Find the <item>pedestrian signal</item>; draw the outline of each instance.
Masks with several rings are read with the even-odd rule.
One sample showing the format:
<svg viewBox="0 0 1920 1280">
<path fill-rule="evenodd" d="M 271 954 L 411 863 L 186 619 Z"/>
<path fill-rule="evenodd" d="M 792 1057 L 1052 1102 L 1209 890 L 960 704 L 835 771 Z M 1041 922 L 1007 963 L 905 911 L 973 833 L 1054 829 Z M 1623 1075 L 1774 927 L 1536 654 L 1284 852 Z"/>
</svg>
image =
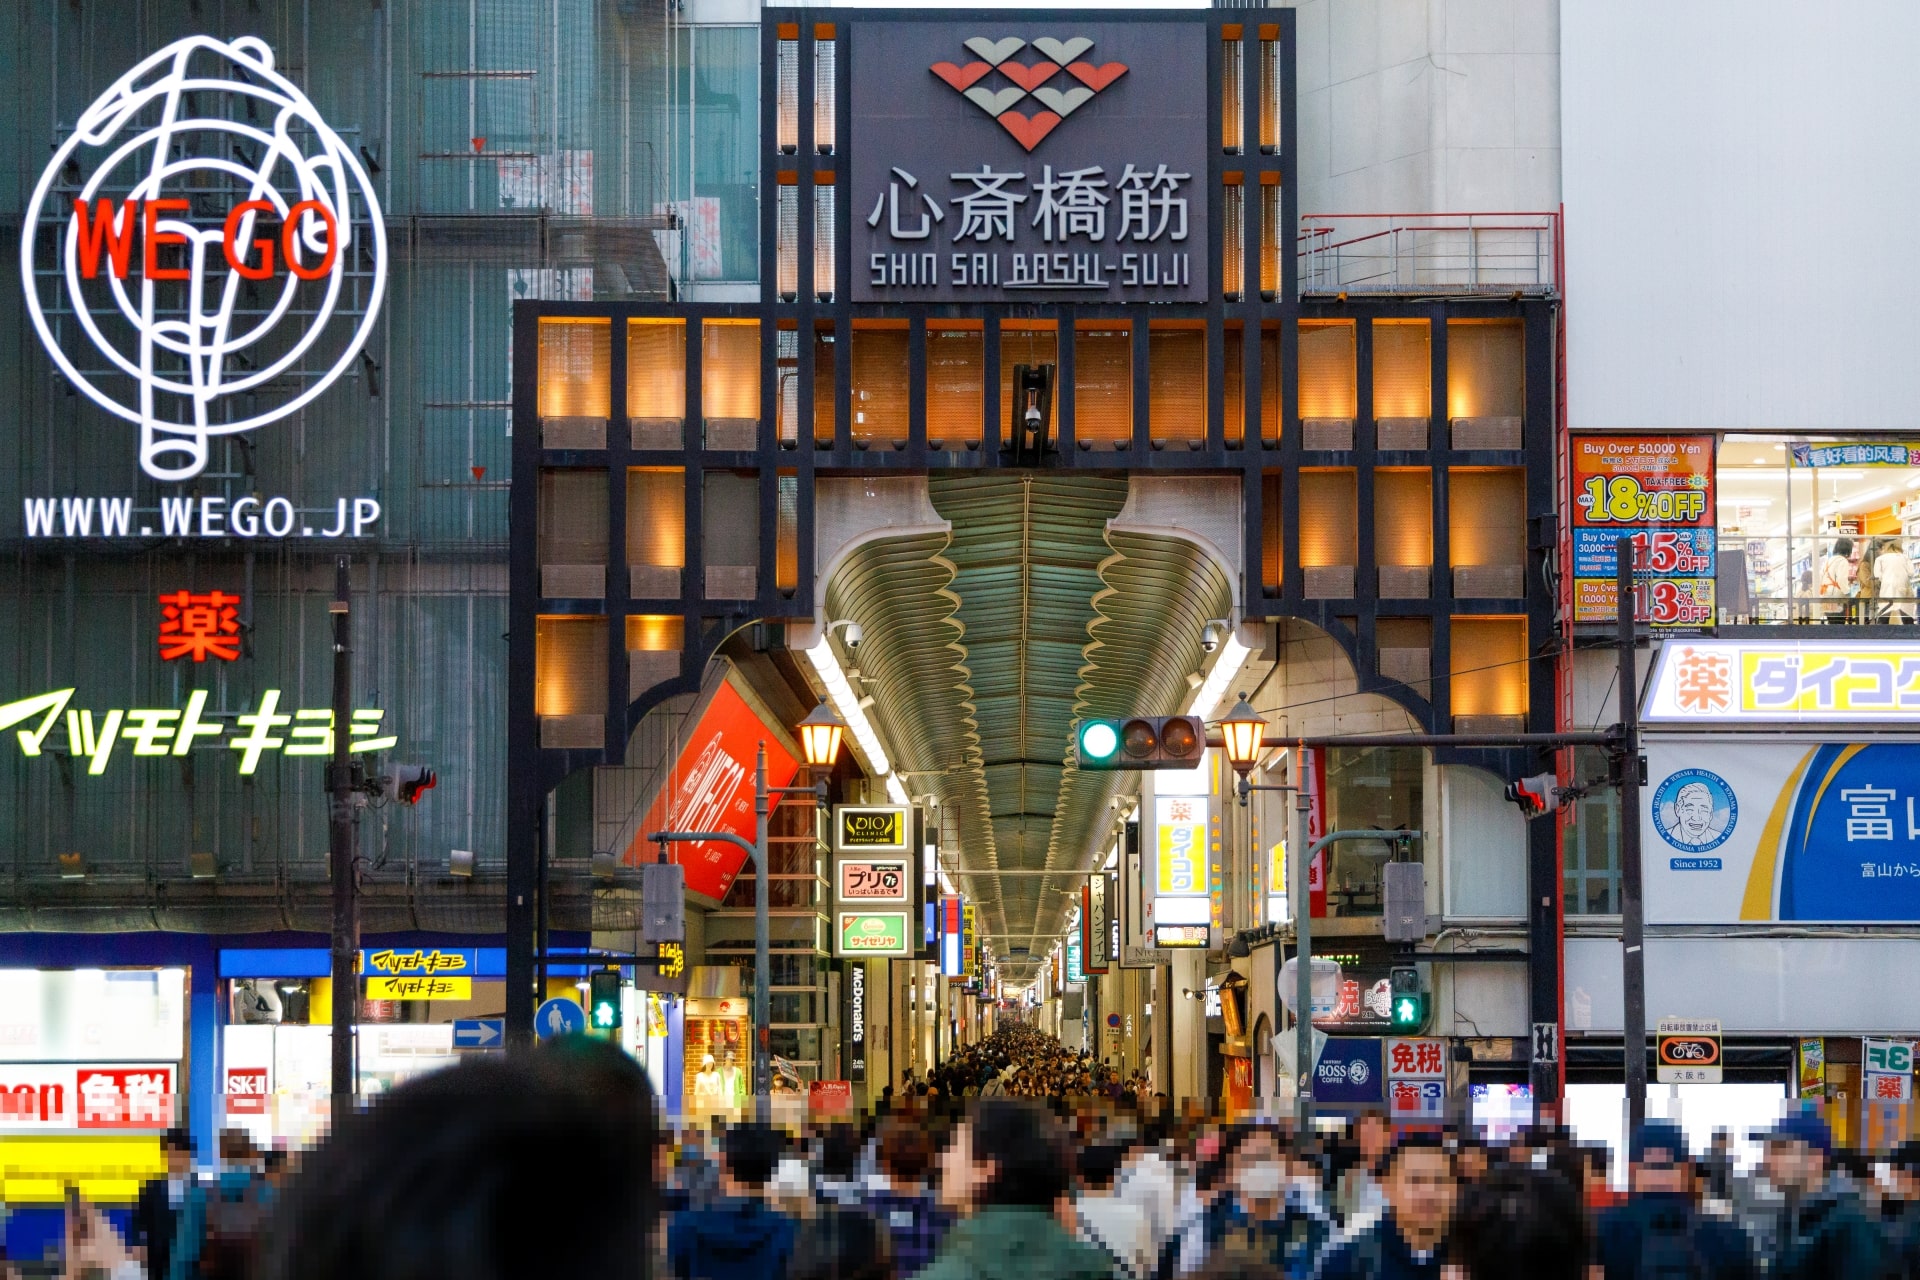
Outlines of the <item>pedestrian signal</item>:
<svg viewBox="0 0 1920 1280">
<path fill-rule="evenodd" d="M 1391 1002 L 1390 1019 L 1394 1032 L 1398 1034 L 1413 1034 L 1423 1029 L 1427 1021 L 1427 996 L 1417 966 L 1398 966 L 1391 969 L 1390 980 Z"/>
<path fill-rule="evenodd" d="M 618 969 L 594 970 L 589 977 L 589 997 L 588 1022 L 591 1033 L 602 1038 L 613 1039 L 621 1028 L 622 996 L 622 975 Z"/>
</svg>

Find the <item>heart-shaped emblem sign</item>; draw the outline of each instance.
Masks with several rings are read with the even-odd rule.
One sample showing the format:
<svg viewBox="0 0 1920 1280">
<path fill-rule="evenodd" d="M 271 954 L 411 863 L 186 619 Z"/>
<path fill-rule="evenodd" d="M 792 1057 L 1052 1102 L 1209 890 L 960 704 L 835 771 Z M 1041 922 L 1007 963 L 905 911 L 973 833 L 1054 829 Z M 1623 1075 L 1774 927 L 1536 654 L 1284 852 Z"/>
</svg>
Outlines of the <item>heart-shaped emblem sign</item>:
<svg viewBox="0 0 1920 1280">
<path fill-rule="evenodd" d="M 974 37 L 965 41 L 965 48 L 996 67 L 1026 46 L 1026 41 L 1016 37 L 1007 37 L 996 42 L 984 37 Z"/>
<path fill-rule="evenodd" d="M 1093 41 L 1083 37 L 1076 37 L 1063 42 L 1050 37 L 1042 37 L 1033 41 L 1033 47 L 1059 65 L 1064 66 L 1076 59 L 1093 47 Z"/>
<path fill-rule="evenodd" d="M 1061 121 L 1061 117 L 1049 111 L 1036 112 L 1030 119 L 1021 112 L 1009 110 L 1000 114 L 997 119 L 1026 151 L 1031 152 Z"/>
<path fill-rule="evenodd" d="M 997 117 L 1027 95 L 1025 90 L 1014 87 L 990 90 L 983 86 L 976 86 L 967 90 L 965 96 L 990 115 Z"/>
<path fill-rule="evenodd" d="M 929 68 L 941 80 L 1003 126 L 1029 152 L 1070 115 L 1126 73 L 1127 66 L 1117 61 L 1099 65 L 1079 59 L 1093 48 L 1094 42 L 1085 37 L 1035 39 L 1030 46 L 1046 58 L 1029 64 L 1010 60 L 1029 44 L 1017 36 L 995 40 L 978 35 L 963 42 L 975 59 L 962 64 L 945 60 Z M 1080 83 L 1057 88 L 1047 83 L 1064 68 Z M 1012 85 L 995 88 L 981 82 L 996 68 Z M 1030 113 L 1012 109 L 1030 95 L 1044 108 Z"/>
<path fill-rule="evenodd" d="M 1036 99 L 1063 118 L 1094 97 L 1094 91 L 1084 86 L 1075 86 L 1065 91 L 1050 87 L 1041 87 L 1033 92 Z"/>
<path fill-rule="evenodd" d="M 1067 71 L 1097 93 L 1103 90 L 1126 72 L 1128 68 L 1123 63 L 1111 62 L 1098 67 L 1085 62 L 1077 62 L 1068 66 Z"/>
<path fill-rule="evenodd" d="M 932 65 L 931 70 L 956 91 L 964 92 L 982 77 L 988 74 L 992 69 L 987 63 L 979 61 L 970 62 L 963 67 L 945 61 Z"/>
<path fill-rule="evenodd" d="M 1001 64 L 998 69 L 1003 74 L 1026 90 L 1031 91 L 1043 84 L 1060 69 L 1056 64 L 1044 61 L 1029 65 L 1009 61 Z"/>
</svg>

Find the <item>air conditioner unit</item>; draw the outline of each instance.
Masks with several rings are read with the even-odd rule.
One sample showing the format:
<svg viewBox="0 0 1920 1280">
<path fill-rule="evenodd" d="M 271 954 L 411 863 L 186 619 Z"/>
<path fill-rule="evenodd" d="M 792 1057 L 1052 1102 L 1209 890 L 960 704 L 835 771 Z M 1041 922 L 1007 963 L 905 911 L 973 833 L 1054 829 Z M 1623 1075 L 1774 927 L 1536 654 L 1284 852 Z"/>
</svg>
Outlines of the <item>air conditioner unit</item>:
<svg viewBox="0 0 1920 1280">
<path fill-rule="evenodd" d="M 1379 566 L 1377 570 L 1378 576 L 1378 595 L 1385 599 L 1425 599 L 1431 595 L 1431 567 L 1423 566 Z"/>
<path fill-rule="evenodd" d="M 1352 419 L 1302 419 L 1302 449 L 1312 452 L 1340 452 L 1351 451 L 1354 446 L 1354 424 Z"/>
<path fill-rule="evenodd" d="M 1355 567 L 1350 565 L 1334 566 L 1316 566 L 1303 568 L 1304 596 L 1309 599 L 1353 599 L 1355 592 Z"/>
<path fill-rule="evenodd" d="M 541 418 L 542 447 L 546 449 L 598 451 L 607 448 L 607 419 L 599 417 L 558 416 Z"/>
</svg>

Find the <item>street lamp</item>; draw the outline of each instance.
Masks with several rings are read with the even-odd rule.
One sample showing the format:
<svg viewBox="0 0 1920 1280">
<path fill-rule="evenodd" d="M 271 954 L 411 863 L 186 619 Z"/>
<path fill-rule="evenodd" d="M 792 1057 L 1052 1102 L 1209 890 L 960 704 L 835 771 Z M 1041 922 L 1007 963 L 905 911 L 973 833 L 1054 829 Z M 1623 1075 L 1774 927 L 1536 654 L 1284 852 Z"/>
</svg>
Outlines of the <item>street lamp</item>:
<svg viewBox="0 0 1920 1280">
<path fill-rule="evenodd" d="M 1239 699 L 1220 724 L 1225 749 L 1229 762 L 1240 777 L 1244 779 L 1255 763 L 1262 746 L 1267 724 L 1250 705 L 1243 692 Z"/>
<path fill-rule="evenodd" d="M 831 767 L 837 758 L 845 726 L 822 699 L 808 716 L 797 726 L 807 764 L 811 767 Z"/>
<path fill-rule="evenodd" d="M 814 786 L 769 787 L 766 775 L 766 744 L 762 740 L 757 751 L 755 786 L 756 835 L 749 852 L 755 865 L 755 959 L 753 1013 L 755 1040 L 753 1058 L 756 1120 L 763 1124 L 771 1121 L 770 988 L 770 944 L 768 824 L 772 795 L 801 794 L 812 796 L 817 804 L 825 802 L 825 778 Z M 822 701 L 797 727 L 809 769 L 830 767 L 837 756 L 845 725 Z M 650 834 L 649 840 L 678 842 L 720 840 L 744 846 L 746 841 L 730 833 L 669 831 Z"/>
</svg>

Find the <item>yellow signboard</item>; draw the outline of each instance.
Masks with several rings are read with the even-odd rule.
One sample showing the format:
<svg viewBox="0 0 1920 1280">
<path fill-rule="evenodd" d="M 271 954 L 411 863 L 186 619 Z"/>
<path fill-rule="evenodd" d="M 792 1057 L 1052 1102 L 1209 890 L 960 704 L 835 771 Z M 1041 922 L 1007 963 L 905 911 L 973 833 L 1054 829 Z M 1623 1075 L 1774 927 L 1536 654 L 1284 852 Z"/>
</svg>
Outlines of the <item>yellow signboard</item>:
<svg viewBox="0 0 1920 1280">
<path fill-rule="evenodd" d="M 366 997 L 370 999 L 405 1000 L 468 1000 L 472 998 L 472 979 L 467 977 L 423 976 L 401 976 L 397 977 L 371 977 L 366 980 Z"/>
<path fill-rule="evenodd" d="M 1161 797 L 1156 799 L 1157 857 L 1157 893 L 1166 896 L 1206 896 L 1208 889 L 1206 870 L 1206 837 L 1207 801 L 1201 797 Z"/>
</svg>

